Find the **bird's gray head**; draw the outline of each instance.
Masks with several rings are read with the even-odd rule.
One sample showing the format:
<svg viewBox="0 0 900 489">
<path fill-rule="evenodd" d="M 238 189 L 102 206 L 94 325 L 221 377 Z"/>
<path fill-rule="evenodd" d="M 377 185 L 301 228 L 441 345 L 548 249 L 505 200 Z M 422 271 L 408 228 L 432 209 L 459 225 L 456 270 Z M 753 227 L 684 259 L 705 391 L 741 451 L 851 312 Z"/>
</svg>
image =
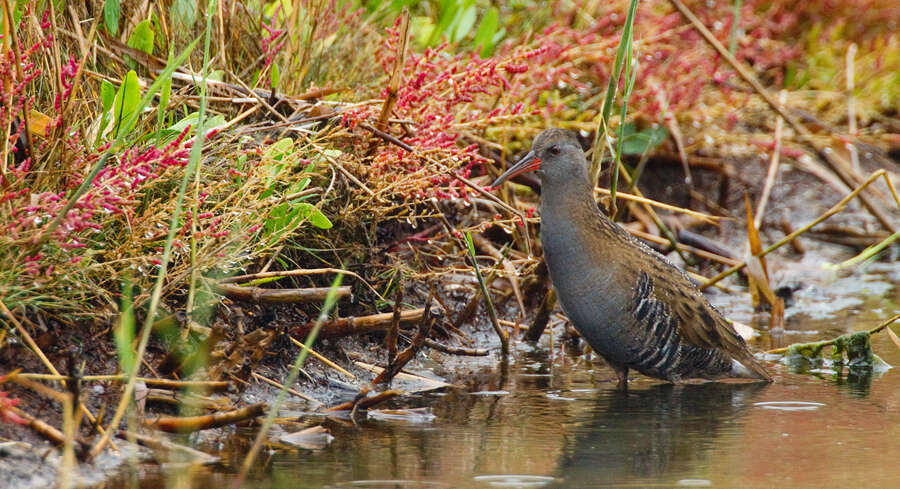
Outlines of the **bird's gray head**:
<svg viewBox="0 0 900 489">
<path fill-rule="evenodd" d="M 513 176 L 534 170 L 541 179 L 543 185 L 555 182 L 563 183 L 570 182 L 575 178 L 582 178 L 587 181 L 587 168 L 584 153 L 574 133 L 568 130 L 557 128 L 551 128 L 543 131 L 533 140 L 532 150 L 493 182 L 492 186 L 496 187 Z"/>
</svg>

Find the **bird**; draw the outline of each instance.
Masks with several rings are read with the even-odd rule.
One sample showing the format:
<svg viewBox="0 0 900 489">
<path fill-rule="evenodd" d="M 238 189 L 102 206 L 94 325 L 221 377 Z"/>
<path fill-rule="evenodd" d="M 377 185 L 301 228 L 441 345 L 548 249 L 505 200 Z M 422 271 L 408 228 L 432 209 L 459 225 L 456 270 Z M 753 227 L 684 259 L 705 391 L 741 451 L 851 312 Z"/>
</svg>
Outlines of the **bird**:
<svg viewBox="0 0 900 489">
<path fill-rule="evenodd" d="M 593 198 L 593 185 L 589 177 L 585 154 L 574 132 L 560 128 L 547 128 L 535 138 L 530 151 L 493 182 L 491 187 L 496 188 L 511 177 L 534 171 L 541 182 L 540 236 L 545 262 L 559 303 L 575 329 L 616 373 L 618 389 L 627 389 L 629 368 L 647 376 L 678 384 L 691 379 L 746 378 L 772 382 L 772 376 L 754 356 L 743 339 L 680 268 L 627 232 L 603 213 Z"/>
</svg>

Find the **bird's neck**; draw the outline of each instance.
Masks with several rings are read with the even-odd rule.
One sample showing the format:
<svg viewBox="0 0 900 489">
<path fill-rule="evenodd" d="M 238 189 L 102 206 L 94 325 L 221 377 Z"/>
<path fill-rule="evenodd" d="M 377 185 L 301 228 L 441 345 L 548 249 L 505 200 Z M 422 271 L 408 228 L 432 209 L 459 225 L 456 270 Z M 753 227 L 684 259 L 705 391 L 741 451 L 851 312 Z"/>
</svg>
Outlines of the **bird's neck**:
<svg viewBox="0 0 900 489">
<path fill-rule="evenodd" d="M 585 174 L 580 178 L 574 178 L 558 179 L 548 178 L 542 179 L 542 187 L 541 196 L 542 202 L 541 209 L 543 217 L 558 222 L 568 222 L 575 226 L 592 222 L 597 223 L 604 227 L 615 226 L 598 208 L 593 196 L 593 187 Z"/>
<path fill-rule="evenodd" d="M 619 244 L 623 239 L 624 231 L 599 209 L 593 197 L 593 188 L 585 174 L 583 178 L 569 178 L 558 184 L 552 179 L 542 179 L 541 234 L 545 255 L 553 255 L 552 261 L 557 263 L 564 262 L 572 266 L 595 266 L 612 261 L 621 250 Z"/>
</svg>

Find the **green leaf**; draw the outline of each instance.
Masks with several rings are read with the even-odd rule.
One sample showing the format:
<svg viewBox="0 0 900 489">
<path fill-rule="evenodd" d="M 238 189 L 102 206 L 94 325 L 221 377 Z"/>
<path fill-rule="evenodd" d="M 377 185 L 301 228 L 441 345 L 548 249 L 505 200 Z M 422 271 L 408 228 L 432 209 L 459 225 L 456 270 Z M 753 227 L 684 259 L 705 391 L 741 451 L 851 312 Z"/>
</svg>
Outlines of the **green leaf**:
<svg viewBox="0 0 900 489">
<path fill-rule="evenodd" d="M 168 103 L 171 92 L 172 80 L 172 76 L 163 79 L 160 89 L 159 102 L 157 109 L 157 145 L 161 144 L 162 129 L 165 119 L 166 111 L 168 107 Z M 168 62 L 171 62 L 173 54 L 170 50 Z"/>
<path fill-rule="evenodd" d="M 132 347 L 135 336 L 134 318 L 132 302 L 132 288 L 128 283 L 124 283 L 122 289 L 122 298 L 120 310 L 121 312 L 119 324 L 114 331 L 114 337 L 119 359 L 120 365 L 123 371 L 128 372 L 134 365 L 135 357 Z"/>
<path fill-rule="evenodd" d="M 212 71 L 208 74 L 207 79 L 208 80 L 220 81 L 220 82 L 224 81 L 224 71 L 222 70 L 216 70 Z"/>
<path fill-rule="evenodd" d="M 174 0 L 169 10 L 171 22 L 177 32 L 185 32 L 193 26 L 197 19 L 198 5 L 200 3 L 192 0 Z"/>
<path fill-rule="evenodd" d="M 290 138 L 284 138 L 269 146 L 266 150 L 264 155 L 277 161 L 281 161 L 286 154 L 288 154 L 293 147 L 293 140 Z"/>
<path fill-rule="evenodd" d="M 480 58 L 486 58 L 492 55 L 496 43 L 494 42 L 499 24 L 499 10 L 495 7 L 491 7 L 483 18 L 475 34 L 473 45 L 477 47 L 481 46 Z"/>
<path fill-rule="evenodd" d="M 455 26 L 451 36 L 451 42 L 457 42 L 465 38 L 471 31 L 475 24 L 477 17 L 477 9 L 473 2 L 468 2 L 466 6 L 462 9 L 458 19 L 454 21 Z"/>
<path fill-rule="evenodd" d="M 147 54 L 152 54 L 154 45 L 154 33 L 151 22 L 149 19 L 137 24 L 127 42 L 128 46 L 141 51 Z"/>
<path fill-rule="evenodd" d="M 420 47 L 427 47 L 435 32 L 436 27 L 434 22 L 429 16 L 413 16 L 410 21 L 410 28 L 412 32 L 412 38 L 416 45 Z"/>
<path fill-rule="evenodd" d="M 273 89 L 277 88 L 280 80 L 280 74 L 277 65 L 273 63 L 271 66 L 270 75 L 270 82 Z"/>
<path fill-rule="evenodd" d="M 104 6 L 104 22 L 108 33 L 113 36 L 117 36 L 118 27 L 121 14 L 120 0 L 106 0 Z"/>
<path fill-rule="evenodd" d="M 430 45 L 435 43 L 438 41 L 441 34 L 449 33 L 451 27 L 456 19 L 460 6 L 456 1 L 452 0 L 446 2 L 442 2 L 442 7 L 441 7 L 437 25 L 433 31 L 428 43 Z"/>
<path fill-rule="evenodd" d="M 116 89 L 114 85 L 106 80 L 101 81 L 100 94 L 102 109 L 100 120 L 95 139 L 94 140 L 94 146 L 99 145 L 109 124 L 112 113 L 112 109 L 116 94 Z"/>
<path fill-rule="evenodd" d="M 114 85 L 106 80 L 102 80 L 100 91 L 102 107 L 104 112 L 108 111 L 112 108 L 116 93 L 116 89 Z"/>
<path fill-rule="evenodd" d="M 284 230 L 290 222 L 291 214 L 291 207 L 289 203 L 281 203 L 270 210 L 264 225 L 264 229 L 269 233 L 274 234 Z"/>
<path fill-rule="evenodd" d="M 199 124 L 199 114 L 196 112 L 189 114 L 173 125 L 160 131 L 159 136 L 161 142 L 170 142 L 187 127 L 191 126 L 187 136 L 194 135 Z M 205 130 L 224 125 L 226 121 L 223 115 L 219 114 L 211 118 L 207 117 L 204 123 Z"/>
<path fill-rule="evenodd" d="M 140 89 L 135 71 L 131 70 L 127 74 L 116 94 L 114 105 L 114 131 L 113 136 L 118 137 L 119 131 L 123 129 L 123 124 L 130 119 L 136 110 L 141 97 Z"/>
<path fill-rule="evenodd" d="M 649 128 L 639 132 L 635 132 L 634 124 L 630 123 L 623 127 L 624 139 L 622 149 L 622 153 L 628 155 L 642 155 L 651 151 L 660 145 L 669 137 L 669 133 L 666 128 L 661 126 L 653 128 Z"/>
<path fill-rule="evenodd" d="M 311 180 L 309 177 L 301 179 L 300 181 L 294 183 L 288 188 L 287 195 L 291 195 L 296 193 L 301 192 L 307 187 Z"/>
<path fill-rule="evenodd" d="M 305 202 L 297 203 L 297 207 L 300 211 L 300 215 L 309 220 L 310 223 L 314 226 L 321 229 L 330 229 L 333 225 L 329 219 L 317 208 L 311 204 Z"/>
</svg>

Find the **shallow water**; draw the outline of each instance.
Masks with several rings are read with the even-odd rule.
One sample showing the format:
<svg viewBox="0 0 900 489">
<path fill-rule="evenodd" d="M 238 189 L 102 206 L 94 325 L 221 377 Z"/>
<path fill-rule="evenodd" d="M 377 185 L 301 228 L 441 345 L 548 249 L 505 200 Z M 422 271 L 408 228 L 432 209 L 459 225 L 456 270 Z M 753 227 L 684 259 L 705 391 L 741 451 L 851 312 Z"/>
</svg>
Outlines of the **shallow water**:
<svg viewBox="0 0 900 489">
<path fill-rule="evenodd" d="M 897 487 L 900 470 L 900 368 L 880 373 L 820 370 L 817 374 L 800 374 L 783 365 L 772 365 L 778 381 L 774 384 L 714 383 L 674 386 L 635 376 L 627 393 L 616 391 L 611 380 L 615 376 L 604 365 L 589 363 L 546 346 L 518 348 L 509 367 L 466 379 L 470 388 L 413 396 L 403 402 L 410 407 L 428 407 L 433 416 L 394 416 L 356 421 L 314 418 L 336 437 L 327 448 L 316 450 L 276 450 L 260 456 L 260 464 L 245 487 L 304 488 L 364 488 L 695 487 L 746 488 Z M 797 311 L 789 319 L 784 333 L 759 337 L 756 348 L 763 349 L 799 341 L 810 341 L 872 327 L 898 309 L 898 290 L 893 284 L 845 308 L 815 315 Z M 238 436 L 225 439 L 226 466 L 201 469 L 188 476 L 190 487 L 228 488 L 252 439 Z M 141 468 L 139 487 L 170 487 L 181 471 L 151 466 Z M 900 351 L 883 332 L 873 338 L 873 350 L 889 364 L 900 366 Z M 740 316 L 741 312 L 724 305 L 727 313 Z"/>
</svg>

